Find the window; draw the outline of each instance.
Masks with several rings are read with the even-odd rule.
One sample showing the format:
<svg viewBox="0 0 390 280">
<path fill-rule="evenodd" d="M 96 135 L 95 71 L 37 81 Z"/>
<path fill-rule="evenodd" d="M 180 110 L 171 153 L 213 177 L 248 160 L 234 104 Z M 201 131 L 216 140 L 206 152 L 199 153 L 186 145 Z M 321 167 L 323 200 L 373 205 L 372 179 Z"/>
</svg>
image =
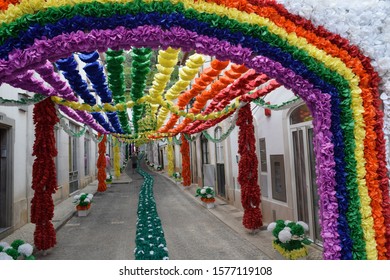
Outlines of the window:
<svg viewBox="0 0 390 280">
<path fill-rule="evenodd" d="M 77 137 L 69 136 L 69 170 L 72 171 L 77 171 L 78 169 L 77 164 L 78 152 Z M 69 125 L 71 131 L 72 131 L 75 133 L 79 132 L 78 131 L 78 126 L 75 125 L 71 123 Z"/>
<path fill-rule="evenodd" d="M 90 175 L 90 170 L 89 166 L 90 160 L 90 137 L 88 133 L 85 134 L 84 143 L 84 175 L 86 176 Z"/>
<path fill-rule="evenodd" d="M 208 164 L 209 162 L 208 141 L 206 137 L 205 137 L 203 133 L 202 133 L 201 137 L 201 141 L 202 157 L 202 163 L 204 164 Z"/>
<path fill-rule="evenodd" d="M 221 142 L 217 142 L 216 144 L 215 142 L 216 154 L 216 163 L 224 163 L 223 145 L 223 143 Z M 222 134 L 222 129 L 221 127 L 217 127 L 215 130 L 215 139 L 217 139 L 221 138 Z"/>
<path fill-rule="evenodd" d="M 18 99 L 19 101 L 23 99 L 29 98 L 30 96 L 28 94 L 24 93 L 18 93 Z M 19 105 L 18 107 L 19 111 L 24 112 L 28 111 L 27 110 L 27 106 L 23 105 Z"/>
<path fill-rule="evenodd" d="M 284 156 L 282 155 L 271 155 L 270 157 L 271 167 L 272 189 L 272 195 L 273 199 L 278 200 L 283 202 L 287 202 L 286 195 L 285 173 L 284 164 Z"/>
<path fill-rule="evenodd" d="M 310 121 L 313 119 L 310 111 L 306 104 L 304 104 L 300 106 L 293 111 L 290 116 L 290 123 L 291 125 L 300 123 L 308 121 Z"/>
<path fill-rule="evenodd" d="M 79 185 L 78 178 L 79 180 L 78 167 L 77 161 L 78 159 L 78 139 L 77 137 L 69 136 L 69 144 L 68 148 L 69 158 L 69 192 L 72 193 L 76 191 L 78 189 Z M 79 127 L 73 123 L 69 123 L 69 129 L 75 133 L 77 133 L 79 129 Z"/>
<path fill-rule="evenodd" d="M 261 172 L 267 172 L 267 162 L 266 147 L 266 143 L 265 138 L 261 138 L 260 140 L 259 138 L 260 155 L 260 162 Z"/>
</svg>

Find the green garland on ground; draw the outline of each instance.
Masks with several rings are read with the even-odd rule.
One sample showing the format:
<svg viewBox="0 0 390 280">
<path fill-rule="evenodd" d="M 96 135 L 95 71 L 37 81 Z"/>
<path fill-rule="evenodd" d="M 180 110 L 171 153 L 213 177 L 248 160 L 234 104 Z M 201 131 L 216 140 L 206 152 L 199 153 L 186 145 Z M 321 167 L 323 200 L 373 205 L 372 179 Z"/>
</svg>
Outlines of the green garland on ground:
<svg viewBox="0 0 390 280">
<path fill-rule="evenodd" d="M 161 222 L 157 212 L 155 198 L 154 200 L 153 189 L 154 180 L 152 176 L 140 168 L 140 160 L 139 158 L 137 170 L 140 175 L 144 177 L 144 182 L 141 187 L 141 190 L 139 194 L 139 200 L 137 214 L 138 214 L 136 236 L 136 247 L 134 251 L 136 261 L 137 260 L 169 260 L 168 251 Z"/>
</svg>

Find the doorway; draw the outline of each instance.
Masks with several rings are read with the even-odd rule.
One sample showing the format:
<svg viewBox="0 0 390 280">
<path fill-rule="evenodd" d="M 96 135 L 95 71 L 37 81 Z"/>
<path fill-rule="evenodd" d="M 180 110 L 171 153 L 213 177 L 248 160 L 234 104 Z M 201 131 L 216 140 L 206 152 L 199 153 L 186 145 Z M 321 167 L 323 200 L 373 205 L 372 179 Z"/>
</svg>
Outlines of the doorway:
<svg viewBox="0 0 390 280">
<path fill-rule="evenodd" d="M 196 141 L 194 141 L 192 142 L 191 157 L 191 171 L 192 183 L 197 184 L 198 182 L 198 177 L 197 160 L 197 150 Z"/>
<path fill-rule="evenodd" d="M 216 180 L 218 193 L 219 196 L 226 197 L 225 182 L 225 178 L 224 157 L 224 149 L 222 141 L 220 142 L 216 142 L 215 144 L 216 158 L 216 166 L 217 176 Z M 222 135 L 222 128 L 220 127 L 215 128 L 214 137 L 216 139 L 220 139 Z"/>
<path fill-rule="evenodd" d="M 0 233 L 6 230 L 12 226 L 12 203 L 13 199 L 12 190 L 12 164 L 11 160 L 12 152 L 12 146 L 11 131 L 10 127 L 1 126 L 0 123 Z"/>
<path fill-rule="evenodd" d="M 322 239 L 320 234 L 321 230 L 319 220 L 319 199 L 316 181 L 315 164 L 315 159 L 313 147 L 313 132 L 312 117 L 310 112 L 306 105 L 304 104 L 293 110 L 290 116 L 290 128 L 291 148 L 292 179 L 293 189 L 295 189 L 295 203 L 296 215 L 298 219 L 307 223 L 310 230 L 309 235 L 312 240 L 317 243 L 321 243 Z"/>
<path fill-rule="evenodd" d="M 79 154 L 78 149 L 78 138 L 71 136 L 69 136 L 69 144 L 68 148 L 69 160 L 69 192 L 70 194 L 78 190 L 79 188 L 79 179 L 78 162 L 78 158 Z M 69 124 L 71 131 L 78 132 L 78 126 L 72 123 L 69 123 Z"/>
</svg>

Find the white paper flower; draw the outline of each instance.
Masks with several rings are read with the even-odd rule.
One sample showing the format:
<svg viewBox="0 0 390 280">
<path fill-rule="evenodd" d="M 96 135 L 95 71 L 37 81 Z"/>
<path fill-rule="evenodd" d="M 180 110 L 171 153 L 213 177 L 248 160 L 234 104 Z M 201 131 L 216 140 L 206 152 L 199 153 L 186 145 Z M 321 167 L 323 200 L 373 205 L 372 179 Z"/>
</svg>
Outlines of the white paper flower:
<svg viewBox="0 0 390 280">
<path fill-rule="evenodd" d="M 207 198 L 211 198 L 214 197 L 210 194 L 207 194 L 206 196 Z"/>
<path fill-rule="evenodd" d="M 0 252 L 0 260 L 13 260 L 13 258 L 7 254 L 3 252 Z"/>
<path fill-rule="evenodd" d="M 279 232 L 278 237 L 279 240 L 283 243 L 285 243 L 291 240 L 292 235 L 290 231 L 283 229 L 283 230 Z"/>
<path fill-rule="evenodd" d="M 88 194 L 87 197 L 89 200 L 92 200 L 93 196 L 93 194 Z"/>
<path fill-rule="evenodd" d="M 309 227 L 306 223 L 302 221 L 299 221 L 295 224 L 301 225 L 304 229 L 305 231 L 309 231 Z"/>
<path fill-rule="evenodd" d="M 6 251 L 8 249 L 13 249 L 13 247 L 12 247 L 8 245 L 9 246 L 4 247 L 3 250 L 4 251 Z"/>
<path fill-rule="evenodd" d="M 286 226 L 283 230 L 291 231 L 291 228 Z"/>
<path fill-rule="evenodd" d="M 154 255 L 154 251 L 150 251 L 149 253 L 150 255 Z"/>
<path fill-rule="evenodd" d="M 18 252 L 23 255 L 27 257 L 28 257 L 33 254 L 33 249 L 32 245 L 28 244 L 29 243 L 25 243 L 21 245 L 18 248 Z"/>
<path fill-rule="evenodd" d="M 75 195 L 74 198 L 75 200 L 79 200 L 81 196 L 82 195 Z"/>
<path fill-rule="evenodd" d="M 271 222 L 267 227 L 267 231 L 268 231 L 272 232 L 275 228 L 276 227 L 276 223 L 275 222 Z"/>
<path fill-rule="evenodd" d="M 287 225 L 292 222 L 289 220 L 287 220 L 283 223 L 286 225 Z"/>
<path fill-rule="evenodd" d="M 89 203 L 91 202 L 90 199 L 86 198 L 85 197 L 84 202 Z"/>
<path fill-rule="evenodd" d="M 0 242 L 0 246 L 4 248 L 7 248 L 11 246 L 6 242 Z"/>
<path fill-rule="evenodd" d="M 201 194 L 205 194 L 206 193 L 206 189 L 202 188 L 204 189 L 201 189 L 200 193 L 201 191 Z"/>
</svg>

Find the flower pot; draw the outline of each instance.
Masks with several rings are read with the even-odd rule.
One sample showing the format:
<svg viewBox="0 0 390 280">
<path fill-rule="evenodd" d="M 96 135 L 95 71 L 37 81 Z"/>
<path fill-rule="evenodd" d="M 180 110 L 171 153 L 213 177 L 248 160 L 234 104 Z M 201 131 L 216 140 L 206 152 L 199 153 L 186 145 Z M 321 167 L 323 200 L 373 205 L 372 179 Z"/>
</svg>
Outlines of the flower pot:
<svg viewBox="0 0 390 280">
<path fill-rule="evenodd" d="M 306 247 L 307 246 L 302 247 L 302 248 L 290 251 L 288 251 L 283 248 L 278 244 L 275 242 L 273 242 L 273 247 L 275 250 L 276 259 L 279 260 L 305 260 L 307 259 L 308 251 Z"/>
<path fill-rule="evenodd" d="M 203 202 L 202 200 L 202 204 L 205 208 L 210 209 L 215 207 L 215 206 L 214 202 Z"/>
<path fill-rule="evenodd" d="M 214 201 L 215 203 L 215 198 L 207 198 L 201 197 L 202 205 L 208 209 L 213 208 L 215 207 Z"/>
<path fill-rule="evenodd" d="M 78 205 L 76 207 L 78 216 L 81 217 L 87 216 L 89 213 L 91 204 L 86 205 L 88 206 L 84 206 Z"/>
</svg>

